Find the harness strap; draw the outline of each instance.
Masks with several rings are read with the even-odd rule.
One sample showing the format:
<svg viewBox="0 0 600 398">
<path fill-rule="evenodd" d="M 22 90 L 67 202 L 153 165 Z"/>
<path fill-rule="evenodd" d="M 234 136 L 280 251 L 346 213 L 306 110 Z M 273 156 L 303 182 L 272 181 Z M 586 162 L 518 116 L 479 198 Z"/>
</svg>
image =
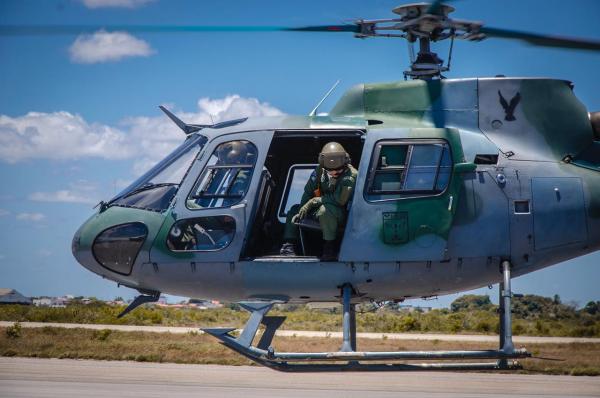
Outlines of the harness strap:
<svg viewBox="0 0 600 398">
<path fill-rule="evenodd" d="M 313 192 L 313 197 L 320 197 L 322 196 L 321 187 L 321 180 L 323 176 L 323 168 L 320 166 L 318 166 L 316 174 L 317 174 L 317 187 Z"/>
</svg>

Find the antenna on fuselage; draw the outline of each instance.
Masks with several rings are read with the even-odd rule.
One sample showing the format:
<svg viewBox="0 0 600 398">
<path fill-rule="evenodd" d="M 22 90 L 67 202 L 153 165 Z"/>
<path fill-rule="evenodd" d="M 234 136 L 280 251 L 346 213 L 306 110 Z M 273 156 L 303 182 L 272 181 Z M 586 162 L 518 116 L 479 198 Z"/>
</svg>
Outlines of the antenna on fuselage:
<svg viewBox="0 0 600 398">
<path fill-rule="evenodd" d="M 334 90 L 340 82 L 340 80 L 337 80 L 333 86 L 330 89 L 318 103 L 314 108 L 309 114 L 309 116 L 315 116 L 319 107 L 325 100 Z"/>
</svg>

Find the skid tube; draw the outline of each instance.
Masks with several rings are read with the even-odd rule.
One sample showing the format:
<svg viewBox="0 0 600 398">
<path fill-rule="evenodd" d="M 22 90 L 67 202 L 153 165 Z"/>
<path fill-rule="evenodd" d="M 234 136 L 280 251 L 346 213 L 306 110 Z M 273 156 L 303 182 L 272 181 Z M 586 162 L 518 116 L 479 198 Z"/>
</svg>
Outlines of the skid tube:
<svg viewBox="0 0 600 398">
<path fill-rule="evenodd" d="M 343 310 L 343 342 L 339 352 L 276 352 L 271 343 L 276 331 L 284 321 L 285 317 L 265 316 L 276 302 L 241 302 L 240 306 L 252 313 L 239 337 L 231 335 L 233 328 L 221 328 L 203 329 L 203 331 L 219 339 L 222 344 L 259 364 L 279 371 L 296 372 L 340 371 L 399 371 L 422 370 L 478 370 L 517 369 L 521 366 L 512 359 L 525 358 L 532 356 L 524 349 L 515 349 L 512 342 L 511 323 L 511 312 L 510 263 L 506 260 L 502 264 L 503 281 L 499 286 L 501 300 L 499 309 L 500 325 L 500 348 L 496 350 L 442 351 L 409 351 L 363 352 L 356 350 L 356 328 L 355 305 L 351 303 L 353 288 L 349 283 L 341 287 Z M 251 345 L 261 323 L 266 327 L 256 347 Z M 444 362 L 410 363 L 394 363 L 398 361 L 414 361 L 417 360 L 440 360 Z M 487 360 L 496 360 L 489 362 L 445 362 L 453 360 Z M 363 363 L 374 361 L 381 363 Z"/>
</svg>

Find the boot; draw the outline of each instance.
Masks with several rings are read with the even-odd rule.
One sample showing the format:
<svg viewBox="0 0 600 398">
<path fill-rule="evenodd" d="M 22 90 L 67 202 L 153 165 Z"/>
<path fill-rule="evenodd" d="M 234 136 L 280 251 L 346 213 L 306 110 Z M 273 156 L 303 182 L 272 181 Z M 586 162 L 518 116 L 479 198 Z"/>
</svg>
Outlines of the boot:
<svg viewBox="0 0 600 398">
<path fill-rule="evenodd" d="M 323 244 L 323 248 L 322 255 L 320 259 L 323 262 L 330 262 L 337 261 L 337 252 L 336 248 L 335 241 L 329 241 L 325 240 Z"/>
<path fill-rule="evenodd" d="M 291 242 L 285 242 L 280 249 L 280 255 L 285 256 L 297 256 L 296 247 L 295 243 Z"/>
</svg>

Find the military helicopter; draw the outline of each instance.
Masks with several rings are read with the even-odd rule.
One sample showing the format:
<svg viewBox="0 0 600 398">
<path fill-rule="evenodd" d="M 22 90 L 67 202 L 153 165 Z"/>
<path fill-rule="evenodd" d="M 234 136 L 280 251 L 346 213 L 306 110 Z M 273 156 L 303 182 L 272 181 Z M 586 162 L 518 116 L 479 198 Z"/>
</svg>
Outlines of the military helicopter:
<svg viewBox="0 0 600 398">
<path fill-rule="evenodd" d="M 457 39 L 476 40 L 498 37 L 525 41 L 535 45 L 600 51 L 600 42 L 549 36 L 486 27 L 482 23 L 449 18 L 454 8 L 436 1 L 398 6 L 394 18 L 356 21 L 352 24 L 264 30 L 316 31 L 350 33 L 359 38 L 396 37 L 419 45 L 403 81 L 379 84 L 360 84 L 347 91 L 327 115 L 318 115 L 316 107 L 309 115 L 238 119 L 211 125 L 187 124 L 165 108 L 161 108 L 187 136 L 182 145 L 110 201 L 101 202 L 96 213 L 80 227 L 73 238 L 72 253 L 80 264 L 91 271 L 141 293 L 121 316 L 142 304 L 158 300 L 161 293 L 237 302 L 252 314 L 239 337 L 229 328 L 203 329 L 230 348 L 260 364 L 283 371 L 447 369 L 505 369 L 518 367 L 517 359 L 531 355 L 511 342 L 511 279 L 600 249 L 600 113 L 589 113 L 574 94 L 571 82 L 556 79 L 511 77 L 446 79 L 442 76 L 450 67 L 429 47 L 432 42 Z M 448 294 L 494 284 L 499 283 L 500 307 L 500 345 L 498 350 L 457 351 L 357 352 L 355 306 L 360 303 L 394 301 Z M 348 218 L 340 235 L 337 261 L 320 262 L 320 232 L 314 224 L 298 222 L 302 252 L 295 256 L 281 256 L 274 248 L 280 245 L 286 215 L 299 198 L 323 145 L 332 140 L 343 145 L 358 173 L 353 195 L 345 210 Z M 342 302 L 343 308 L 343 344 L 338 352 L 298 353 L 277 351 L 270 343 L 284 318 L 266 315 L 276 303 Z M 264 329 L 257 345 L 252 345 L 262 324 Z M 441 362 L 408 363 L 415 360 L 437 360 Z M 186 27 L 190 30 L 208 30 L 212 27 Z"/>
</svg>

